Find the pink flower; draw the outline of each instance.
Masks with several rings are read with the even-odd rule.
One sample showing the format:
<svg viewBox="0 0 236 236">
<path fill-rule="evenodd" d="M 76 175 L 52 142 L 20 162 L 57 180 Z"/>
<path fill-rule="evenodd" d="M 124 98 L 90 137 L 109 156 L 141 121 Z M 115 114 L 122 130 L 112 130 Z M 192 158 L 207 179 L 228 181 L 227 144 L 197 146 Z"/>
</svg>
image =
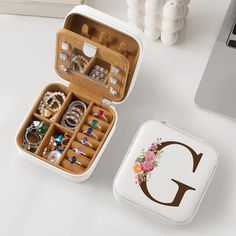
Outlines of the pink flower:
<svg viewBox="0 0 236 236">
<path fill-rule="evenodd" d="M 153 163 L 149 161 L 146 161 L 142 163 L 142 168 L 144 172 L 148 172 L 152 171 L 154 167 L 153 168 Z"/>
<path fill-rule="evenodd" d="M 150 146 L 149 151 L 151 151 L 155 152 L 157 148 L 157 145 L 154 143 L 152 143 L 151 148 Z"/>
<path fill-rule="evenodd" d="M 155 157 L 155 153 L 152 151 L 147 151 L 145 154 L 145 160 L 149 162 L 152 162 L 153 161 Z"/>
<path fill-rule="evenodd" d="M 135 177 L 138 184 L 139 184 L 144 181 L 142 177 L 138 175 Z"/>
</svg>

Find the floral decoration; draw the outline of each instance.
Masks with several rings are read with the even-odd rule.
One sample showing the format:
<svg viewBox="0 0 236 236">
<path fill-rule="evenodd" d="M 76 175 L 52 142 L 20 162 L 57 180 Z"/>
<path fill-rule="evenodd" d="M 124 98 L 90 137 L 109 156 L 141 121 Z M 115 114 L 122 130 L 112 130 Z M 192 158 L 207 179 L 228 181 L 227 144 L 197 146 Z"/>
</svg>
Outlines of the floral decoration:
<svg viewBox="0 0 236 236">
<path fill-rule="evenodd" d="M 161 139 L 157 139 L 157 141 L 151 144 L 151 145 L 146 152 L 143 148 L 141 152 L 141 153 L 137 158 L 133 167 L 133 170 L 135 174 L 135 182 L 139 185 L 143 182 L 148 180 L 150 178 L 151 174 L 151 173 L 154 169 L 154 168 L 158 167 L 159 162 L 157 161 L 160 159 L 162 151 L 161 152 L 158 148 L 161 144 Z"/>
</svg>

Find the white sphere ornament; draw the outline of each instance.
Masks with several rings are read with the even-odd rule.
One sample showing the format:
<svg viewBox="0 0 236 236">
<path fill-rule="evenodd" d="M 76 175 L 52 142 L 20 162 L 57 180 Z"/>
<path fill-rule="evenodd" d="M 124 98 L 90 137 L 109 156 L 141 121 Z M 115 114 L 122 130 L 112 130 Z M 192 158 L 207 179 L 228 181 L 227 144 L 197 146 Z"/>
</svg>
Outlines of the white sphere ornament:
<svg viewBox="0 0 236 236">
<path fill-rule="evenodd" d="M 146 0 L 145 3 L 145 10 L 146 14 L 150 14 L 155 15 L 159 14 L 160 8 L 162 8 L 162 1 L 160 0 Z"/>
<path fill-rule="evenodd" d="M 134 22 L 130 21 L 129 24 L 142 30 L 144 30 L 144 25 L 142 23 L 138 22 Z"/>
<path fill-rule="evenodd" d="M 171 34 L 167 32 L 163 31 L 161 34 L 161 40 L 163 43 L 164 44 L 170 46 L 175 44 L 178 40 L 179 36 L 177 32 L 173 34 Z"/>
<path fill-rule="evenodd" d="M 178 31 L 179 31 L 180 20 L 175 20 L 175 21 L 167 19 L 164 18 L 162 22 L 162 30 L 169 33 L 174 33 Z"/>
<path fill-rule="evenodd" d="M 143 25 L 144 21 L 144 15 L 143 11 L 139 10 L 134 10 L 130 8 L 129 8 L 127 12 L 127 15 L 130 22 L 135 23 L 142 23 Z"/>
<path fill-rule="evenodd" d="M 165 18 L 171 20 L 176 20 L 183 17 L 184 11 L 184 6 L 176 1 L 177 0 L 171 0 L 166 2 L 163 8 L 163 18 Z"/>
<path fill-rule="evenodd" d="M 130 8 L 135 9 L 143 9 L 144 7 L 145 0 L 127 0 L 127 4 Z"/>
<path fill-rule="evenodd" d="M 146 14 L 144 18 L 144 22 L 145 26 L 149 27 L 150 28 L 159 28 L 160 30 L 161 26 L 162 18 L 160 16 L 156 15 L 152 15 Z"/>
<path fill-rule="evenodd" d="M 160 30 L 157 28 L 153 29 L 153 28 L 146 27 L 144 32 L 145 32 L 146 37 L 150 40 L 155 40 L 159 39 L 159 38 L 161 34 L 161 30 Z"/>
</svg>

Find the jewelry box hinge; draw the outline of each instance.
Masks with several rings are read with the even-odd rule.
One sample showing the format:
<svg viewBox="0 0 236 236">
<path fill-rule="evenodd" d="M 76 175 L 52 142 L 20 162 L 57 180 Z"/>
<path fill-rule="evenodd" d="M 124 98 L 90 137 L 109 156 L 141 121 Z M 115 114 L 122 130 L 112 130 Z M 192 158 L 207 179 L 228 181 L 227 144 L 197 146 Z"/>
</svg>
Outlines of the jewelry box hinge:
<svg viewBox="0 0 236 236">
<path fill-rule="evenodd" d="M 102 98 L 102 104 L 104 104 L 112 108 L 116 111 L 117 110 L 117 106 L 111 101 L 109 100 L 104 98 L 103 100 Z"/>
</svg>

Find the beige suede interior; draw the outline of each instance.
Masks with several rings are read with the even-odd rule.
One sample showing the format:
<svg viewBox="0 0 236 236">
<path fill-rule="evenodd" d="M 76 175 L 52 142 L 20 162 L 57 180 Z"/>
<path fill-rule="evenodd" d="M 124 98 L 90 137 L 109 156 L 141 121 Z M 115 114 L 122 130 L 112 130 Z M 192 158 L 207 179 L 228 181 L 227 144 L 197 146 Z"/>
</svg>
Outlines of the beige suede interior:
<svg viewBox="0 0 236 236">
<path fill-rule="evenodd" d="M 62 84 L 49 84 L 44 90 L 39 97 L 32 110 L 27 117 L 25 121 L 19 131 L 16 139 L 18 147 L 28 153 L 34 158 L 38 158 L 53 165 L 58 168 L 62 169 L 67 172 L 75 174 L 80 174 L 85 172 L 91 165 L 95 159 L 102 146 L 114 124 L 116 118 L 115 113 L 109 106 L 103 105 L 100 101 L 91 99 L 85 94 L 84 96 L 82 92 L 78 95 L 68 90 L 70 89 Z M 46 91 L 60 91 L 66 94 L 66 99 L 57 114 L 54 120 L 52 122 L 46 118 L 42 117 L 38 112 L 38 107 L 41 100 Z M 30 125 L 33 120 L 37 120 L 46 122 L 50 126 L 46 134 L 40 144 L 35 153 L 30 152 L 22 147 L 23 136 L 27 127 Z M 77 99 L 79 99 L 85 102 L 87 106 L 87 110 L 75 131 L 73 131 L 65 127 L 60 124 L 61 119 L 64 113 L 67 109 L 70 103 Z M 55 136 L 62 133 L 63 134 L 67 133 L 67 135 L 71 137 L 70 141 L 63 152 L 59 162 L 57 164 L 53 164 L 46 159 L 42 157 L 43 150 L 47 146 L 52 135 Z M 99 124 L 102 128 L 102 132 L 94 129 L 94 133 L 98 136 L 99 140 L 97 140 L 93 137 L 83 134 L 84 130 L 89 127 L 89 122 L 94 118 L 93 114 L 99 110 L 103 110 L 107 118 L 109 119 L 109 123 L 99 119 L 97 117 L 94 119 L 99 120 Z M 76 156 L 80 162 L 84 164 L 86 168 L 80 166 L 76 164 L 71 164 L 67 159 L 72 156 Z M 77 147 L 82 146 L 88 158 L 81 155 L 76 155 L 72 149 Z M 93 146 L 93 148 L 88 147 L 79 143 L 79 140 L 86 136 L 87 136 L 90 142 Z"/>
<path fill-rule="evenodd" d="M 139 46 L 136 40 L 128 35 L 113 28 L 107 25 L 102 24 L 79 14 L 72 14 L 66 19 L 64 29 L 58 31 L 57 38 L 56 57 L 55 68 L 59 76 L 71 82 L 91 94 L 95 93 L 101 97 L 106 98 L 112 101 L 122 101 L 127 94 L 139 56 Z M 60 46 L 63 41 L 68 43 L 72 46 L 67 53 L 71 56 L 73 48 L 76 48 L 82 55 L 86 57 L 83 53 L 83 47 L 85 43 L 87 43 L 97 48 L 97 52 L 95 56 L 91 58 L 87 58 L 89 62 L 82 75 L 72 71 L 65 73 L 61 72 L 59 68 L 61 64 L 66 64 L 60 60 L 59 53 L 62 52 Z M 100 84 L 88 78 L 88 75 L 92 68 L 95 64 L 104 65 L 105 62 L 109 71 L 108 78 L 113 76 L 112 75 L 110 70 L 112 66 L 118 67 L 121 70 L 118 76 L 116 76 L 119 82 L 115 85 L 111 85 L 107 79 L 104 84 Z M 118 91 L 117 96 L 112 96 L 109 91 L 110 87 L 112 87 Z M 70 62 L 69 60 L 65 66 L 70 67 Z"/>
<path fill-rule="evenodd" d="M 116 114 L 112 108 L 102 103 L 103 98 L 115 101 L 122 101 L 127 94 L 139 55 L 139 47 L 137 42 L 131 37 L 115 29 L 78 14 L 71 14 L 65 22 L 64 29 L 59 30 L 57 34 L 55 67 L 56 71 L 60 77 L 70 82 L 69 87 L 62 84 L 50 84 L 43 90 L 19 131 L 16 139 L 18 147 L 28 153 L 34 158 L 37 158 L 69 173 L 80 175 L 89 169 L 100 151 L 116 120 Z M 33 120 L 44 121 L 50 126 L 37 149 L 34 153 L 27 150 L 22 147 L 23 137 L 27 128 Z M 40 115 L 38 109 L 40 102 L 47 91 L 53 92 L 62 92 L 67 96 L 56 116 L 54 120 L 52 121 Z M 60 59 L 61 45 L 64 41 L 70 44 L 70 48 L 67 53 L 70 57 L 74 49 L 89 61 L 83 73 L 79 73 L 71 71 L 64 73 L 59 69 L 62 64 L 70 67 L 70 61 L 63 61 Z M 64 114 L 71 102 L 78 99 L 86 103 L 87 109 L 76 129 L 73 131 L 61 125 L 61 120 Z M 50 162 L 42 156 L 44 150 L 50 140 L 51 136 L 55 136 L 66 133 L 70 137 L 70 141 L 66 146 L 62 154 L 58 163 L 54 164 Z M 99 110 L 103 110 L 109 122 L 107 122 L 96 117 L 102 129 L 101 131 L 94 129 L 94 133 L 98 136 L 98 140 L 83 133 L 90 126 L 89 124 L 94 118 L 93 114 Z M 109 74 L 102 84 L 88 78 L 89 73 L 95 64 L 108 68 Z M 109 91 L 110 87 L 109 80 L 112 66 L 118 67 L 121 72 L 117 75 L 118 85 L 112 85 L 118 92 L 117 96 L 112 96 Z M 83 47 L 85 42 L 96 47 L 97 49 L 96 55 L 90 58 L 83 55 Z M 73 149 L 79 146 L 82 146 L 87 156 L 80 155 L 76 155 Z M 94 148 L 82 144 L 78 140 L 86 136 Z M 68 158 L 75 156 L 84 165 L 71 164 Z"/>
</svg>

